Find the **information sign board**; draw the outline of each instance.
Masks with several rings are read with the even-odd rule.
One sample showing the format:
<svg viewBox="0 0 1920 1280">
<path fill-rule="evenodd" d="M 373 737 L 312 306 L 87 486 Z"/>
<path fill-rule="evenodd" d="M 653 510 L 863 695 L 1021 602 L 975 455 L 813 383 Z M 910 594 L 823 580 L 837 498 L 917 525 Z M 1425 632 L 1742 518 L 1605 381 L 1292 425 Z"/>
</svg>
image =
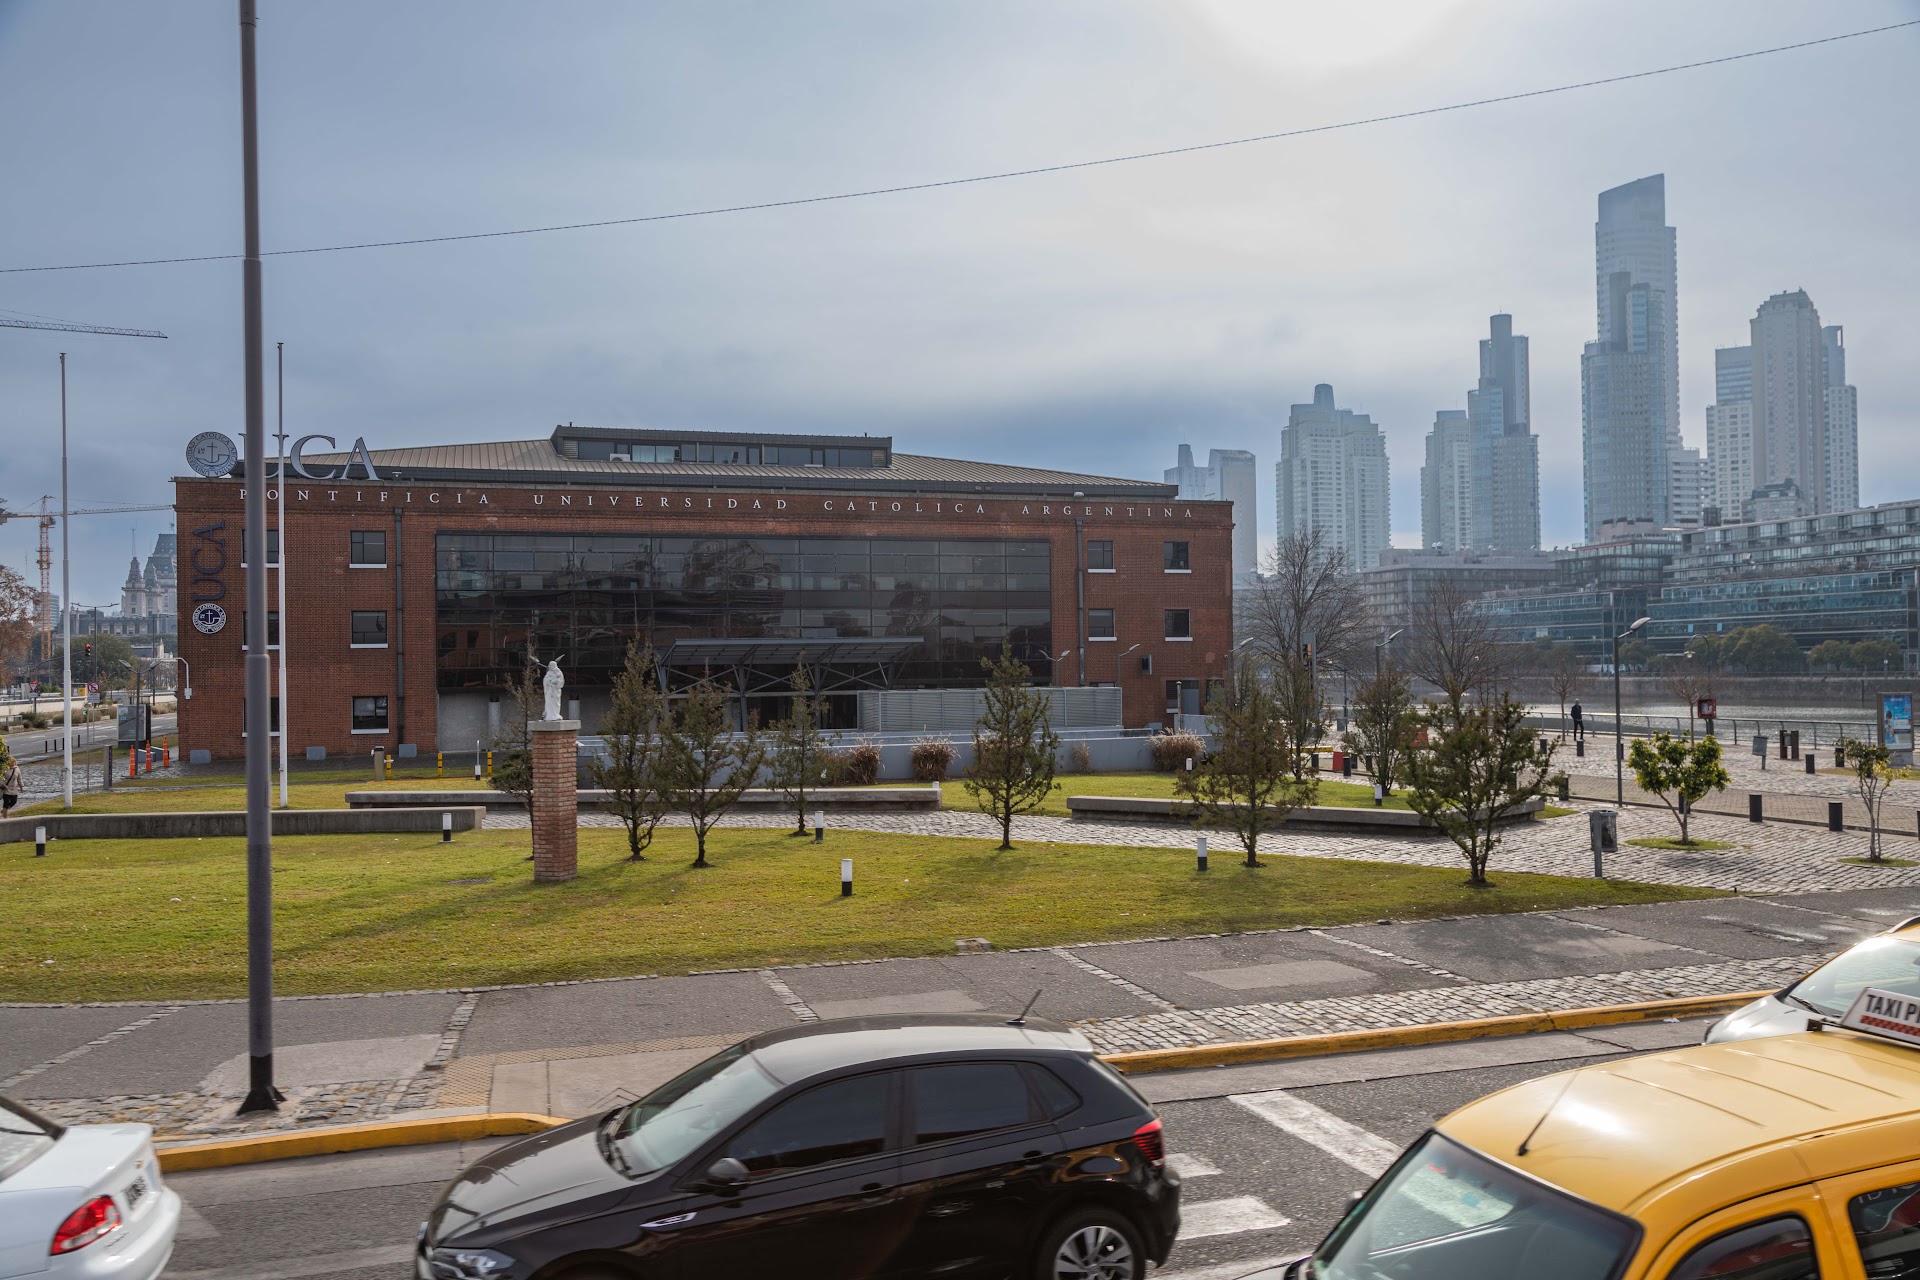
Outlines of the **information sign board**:
<svg viewBox="0 0 1920 1280">
<path fill-rule="evenodd" d="M 1699 718 L 1710 720 L 1717 718 L 1717 699 L 1710 697 L 1702 697 L 1697 700 L 1696 713 Z"/>
<path fill-rule="evenodd" d="M 1881 696 L 1881 723 L 1882 745 L 1891 751 L 1911 751 L 1914 745 L 1913 728 L 1913 695 L 1909 693 L 1888 693 Z"/>
</svg>

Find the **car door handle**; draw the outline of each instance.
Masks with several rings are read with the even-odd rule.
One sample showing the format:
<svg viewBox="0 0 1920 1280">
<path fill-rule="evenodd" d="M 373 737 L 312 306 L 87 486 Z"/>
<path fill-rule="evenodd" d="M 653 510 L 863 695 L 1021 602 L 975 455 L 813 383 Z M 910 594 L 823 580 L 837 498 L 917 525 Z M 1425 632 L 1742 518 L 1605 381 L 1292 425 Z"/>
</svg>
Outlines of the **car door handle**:
<svg viewBox="0 0 1920 1280">
<path fill-rule="evenodd" d="M 861 1187 L 859 1194 L 863 1199 L 876 1199 L 887 1195 L 891 1189 L 887 1184 L 877 1182 L 865 1184 Z"/>
</svg>

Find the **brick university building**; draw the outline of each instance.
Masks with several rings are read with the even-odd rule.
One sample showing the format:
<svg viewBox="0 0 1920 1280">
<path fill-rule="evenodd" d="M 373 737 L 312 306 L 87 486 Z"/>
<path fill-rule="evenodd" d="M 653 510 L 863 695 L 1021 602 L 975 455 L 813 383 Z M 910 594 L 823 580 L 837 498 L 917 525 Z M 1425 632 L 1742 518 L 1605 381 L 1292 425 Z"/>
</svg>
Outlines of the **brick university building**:
<svg viewBox="0 0 1920 1280">
<path fill-rule="evenodd" d="M 291 749 L 468 751 L 499 722 L 502 683 L 527 657 L 558 659 L 590 735 L 629 643 L 651 643 L 676 683 L 711 674 L 740 690 L 746 707 L 780 693 L 797 664 L 812 670 L 836 727 L 862 727 L 859 690 L 971 688 L 982 683 L 981 659 L 1011 650 L 1046 684 L 1118 686 L 1121 720 L 1136 728 L 1197 707 L 1207 682 L 1224 674 L 1231 627 L 1231 503 L 1178 499 L 1173 485 L 893 453 L 890 439 L 563 427 L 546 439 L 302 456 L 288 478 L 286 500 L 287 618 L 270 611 L 270 645 L 289 637 Z M 181 706 L 182 743 L 221 758 L 243 753 L 244 464 L 229 477 L 177 479 L 179 643 L 195 695 Z M 269 584 L 280 548 L 269 533 Z"/>
</svg>

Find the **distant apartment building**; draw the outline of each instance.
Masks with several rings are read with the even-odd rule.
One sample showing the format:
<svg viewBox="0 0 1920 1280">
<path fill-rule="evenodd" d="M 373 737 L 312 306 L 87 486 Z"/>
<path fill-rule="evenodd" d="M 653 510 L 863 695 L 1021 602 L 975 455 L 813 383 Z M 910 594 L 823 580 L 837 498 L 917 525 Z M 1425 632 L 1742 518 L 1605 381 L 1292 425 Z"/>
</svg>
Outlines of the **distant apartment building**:
<svg viewBox="0 0 1920 1280">
<path fill-rule="evenodd" d="M 1311 403 L 1293 405 L 1281 442 L 1281 457 L 1276 467 L 1277 531 L 1283 537 L 1299 531 L 1321 530 L 1330 546 L 1345 552 L 1355 568 L 1373 568 L 1391 541 L 1389 467 L 1384 435 L 1368 416 L 1336 407 L 1331 385 L 1318 384 Z"/>
<path fill-rule="evenodd" d="M 1512 316 L 1501 314 L 1490 317 L 1490 338 L 1481 340 L 1479 385 L 1468 393 L 1467 411 L 1440 410 L 1427 443 L 1427 458 L 1422 470 L 1422 527 L 1425 546 L 1437 548 L 1538 549 L 1540 536 L 1537 438 L 1531 433 L 1528 339 L 1512 332 Z"/>
<path fill-rule="evenodd" d="M 1555 580 L 1555 560 L 1541 551 L 1436 550 L 1432 549 L 1388 548 L 1382 552 L 1377 566 L 1356 574 L 1371 619 L 1383 634 L 1410 625 L 1417 611 L 1445 584 L 1468 598 L 1519 588 L 1546 586 Z"/>
<path fill-rule="evenodd" d="M 1858 507 L 1857 392 L 1846 381 L 1844 337 L 1841 326 L 1822 326 L 1816 307 L 1803 290 L 1776 294 L 1763 303 L 1750 322 L 1750 344 L 1716 351 L 1716 403 L 1707 409 L 1708 457 L 1711 502 L 1731 519 L 1791 518 Z"/>
<path fill-rule="evenodd" d="M 1179 498 L 1229 501 L 1233 504 L 1232 562 L 1235 585 L 1249 582 L 1258 569 L 1259 543 L 1257 508 L 1257 462 L 1254 454 L 1244 450 L 1210 450 L 1206 467 L 1196 465 L 1191 445 L 1179 445 L 1177 466 L 1164 470 L 1165 482 L 1178 486 Z"/>
<path fill-rule="evenodd" d="M 1581 361 L 1585 525 L 1588 541 L 1597 540 L 1601 526 L 1628 520 L 1664 527 L 1673 521 L 1674 456 L 1683 449 L 1679 423 L 1676 231 L 1665 222 L 1664 175 L 1655 175 L 1600 193 L 1595 231 L 1596 291 L 1596 339 L 1586 345 Z"/>
</svg>

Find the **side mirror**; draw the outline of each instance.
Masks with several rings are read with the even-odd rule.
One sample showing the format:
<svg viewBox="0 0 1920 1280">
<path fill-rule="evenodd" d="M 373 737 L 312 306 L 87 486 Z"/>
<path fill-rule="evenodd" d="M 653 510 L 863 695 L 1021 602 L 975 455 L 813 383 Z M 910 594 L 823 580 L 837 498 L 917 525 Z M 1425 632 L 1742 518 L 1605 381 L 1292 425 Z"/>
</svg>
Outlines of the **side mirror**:
<svg viewBox="0 0 1920 1280">
<path fill-rule="evenodd" d="M 739 1160 L 731 1157 L 722 1157 L 708 1167 L 699 1184 L 702 1188 L 720 1192 L 735 1190 L 746 1185 L 750 1179 L 749 1169 Z"/>
</svg>

